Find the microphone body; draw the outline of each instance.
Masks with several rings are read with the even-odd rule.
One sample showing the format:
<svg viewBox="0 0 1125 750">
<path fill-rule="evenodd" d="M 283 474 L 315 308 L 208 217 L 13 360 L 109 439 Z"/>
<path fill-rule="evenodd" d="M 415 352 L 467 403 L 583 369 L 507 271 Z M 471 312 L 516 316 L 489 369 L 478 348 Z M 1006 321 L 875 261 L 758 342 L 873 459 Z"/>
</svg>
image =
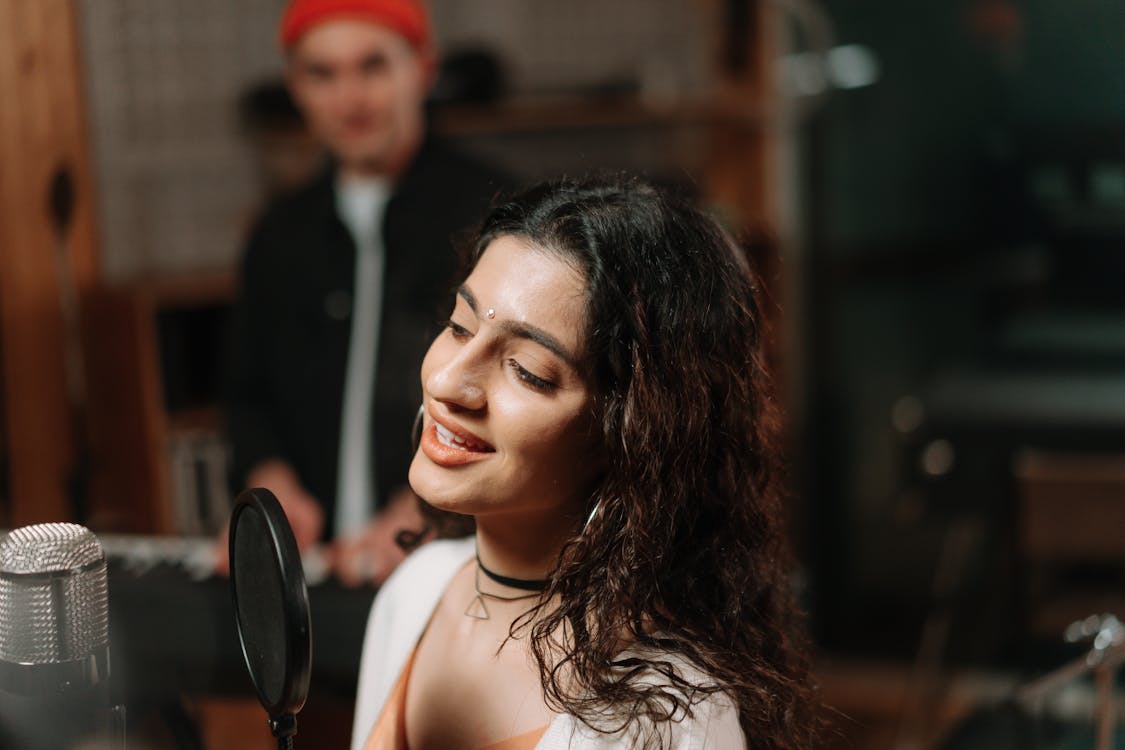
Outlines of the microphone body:
<svg viewBox="0 0 1125 750">
<path fill-rule="evenodd" d="M 47 523 L 15 529 L 0 546 L 0 750 L 8 748 L 64 750 L 93 742 L 105 747 L 120 728 L 110 707 L 109 682 L 108 592 L 105 555 L 96 537 L 86 528 L 74 524 Z"/>
</svg>

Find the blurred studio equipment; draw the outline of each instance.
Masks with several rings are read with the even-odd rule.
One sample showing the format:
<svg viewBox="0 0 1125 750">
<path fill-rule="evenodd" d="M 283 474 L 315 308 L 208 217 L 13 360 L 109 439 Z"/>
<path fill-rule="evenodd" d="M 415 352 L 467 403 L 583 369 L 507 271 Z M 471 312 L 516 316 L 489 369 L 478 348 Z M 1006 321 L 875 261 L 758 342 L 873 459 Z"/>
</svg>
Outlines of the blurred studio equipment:
<svg viewBox="0 0 1125 750">
<path fill-rule="evenodd" d="M 953 730 L 940 746 L 940 750 L 1045 750 L 1086 747 L 1096 750 L 1110 750 L 1114 747 L 1115 727 L 1119 721 L 1115 710 L 1114 681 L 1125 659 L 1125 625 L 1113 614 L 1094 615 L 1072 623 L 1062 637 L 1067 643 L 1081 646 L 1081 653 L 1061 666 L 1035 679 L 1020 685 L 1001 701 L 974 711 Z"/>
<path fill-rule="evenodd" d="M 0 545 L 0 747 L 28 750 L 69 750 L 76 747 L 124 748 L 124 705 L 111 706 L 108 601 L 106 559 L 98 540 L 87 528 L 71 523 L 46 523 L 14 529 Z"/>
<path fill-rule="evenodd" d="M 268 725 L 281 750 L 294 747 L 293 737 L 297 734 L 297 715 L 304 705 L 309 689 L 311 670 L 311 624 L 308 593 L 294 535 L 279 502 L 270 490 L 254 487 L 240 494 L 231 516 L 229 539 L 229 555 L 231 570 L 231 589 L 238 632 L 245 663 L 260 700 L 269 717 Z"/>
</svg>

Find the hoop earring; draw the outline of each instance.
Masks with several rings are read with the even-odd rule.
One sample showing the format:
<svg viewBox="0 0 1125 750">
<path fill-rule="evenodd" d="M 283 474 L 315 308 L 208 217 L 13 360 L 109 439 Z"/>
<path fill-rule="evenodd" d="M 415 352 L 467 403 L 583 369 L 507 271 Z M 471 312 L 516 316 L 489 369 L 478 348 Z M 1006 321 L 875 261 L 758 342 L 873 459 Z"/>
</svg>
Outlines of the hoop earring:
<svg viewBox="0 0 1125 750">
<path fill-rule="evenodd" d="M 424 405 L 420 405 L 417 412 L 412 426 L 411 435 L 413 450 L 417 451 L 420 443 L 421 429 L 425 409 Z"/>
<path fill-rule="evenodd" d="M 591 510 L 582 528 L 581 534 L 586 534 L 589 527 L 594 519 L 599 513 L 601 509 L 601 499 L 600 497 Z"/>
</svg>

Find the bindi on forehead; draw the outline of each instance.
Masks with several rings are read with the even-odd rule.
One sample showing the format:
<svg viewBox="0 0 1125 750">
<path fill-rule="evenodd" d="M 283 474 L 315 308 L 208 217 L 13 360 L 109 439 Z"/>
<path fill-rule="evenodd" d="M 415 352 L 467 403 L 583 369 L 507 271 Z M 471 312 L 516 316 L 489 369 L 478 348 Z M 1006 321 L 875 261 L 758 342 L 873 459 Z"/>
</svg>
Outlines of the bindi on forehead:
<svg viewBox="0 0 1125 750">
<path fill-rule="evenodd" d="M 547 349 L 571 365 L 577 367 L 580 358 L 551 333 L 538 326 L 523 321 L 509 320 L 502 320 L 497 323 L 499 330 L 511 336 L 532 341 Z M 462 298 L 477 317 L 494 321 L 497 313 L 494 307 L 490 307 L 482 311 L 474 294 L 467 284 L 462 284 L 458 290 L 458 296 Z"/>
</svg>

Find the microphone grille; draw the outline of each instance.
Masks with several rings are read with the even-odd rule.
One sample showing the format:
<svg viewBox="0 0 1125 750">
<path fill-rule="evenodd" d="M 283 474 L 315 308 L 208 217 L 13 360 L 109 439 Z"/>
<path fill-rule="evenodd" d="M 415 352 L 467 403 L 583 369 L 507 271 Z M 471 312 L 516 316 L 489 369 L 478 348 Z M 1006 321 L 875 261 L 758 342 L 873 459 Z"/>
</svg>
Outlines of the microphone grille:
<svg viewBox="0 0 1125 750">
<path fill-rule="evenodd" d="M 48 523 L 23 527 L 12 531 L 0 546 L 0 661 L 27 664 L 57 663 L 83 659 L 108 646 L 108 596 L 105 555 L 93 532 L 80 525 L 65 523 Z"/>
<path fill-rule="evenodd" d="M 71 523 L 46 523 L 14 529 L 0 547 L 0 571 L 20 574 L 65 571 L 83 567 L 105 557 L 101 546 L 95 535 L 88 529 L 80 525 Z"/>
</svg>

